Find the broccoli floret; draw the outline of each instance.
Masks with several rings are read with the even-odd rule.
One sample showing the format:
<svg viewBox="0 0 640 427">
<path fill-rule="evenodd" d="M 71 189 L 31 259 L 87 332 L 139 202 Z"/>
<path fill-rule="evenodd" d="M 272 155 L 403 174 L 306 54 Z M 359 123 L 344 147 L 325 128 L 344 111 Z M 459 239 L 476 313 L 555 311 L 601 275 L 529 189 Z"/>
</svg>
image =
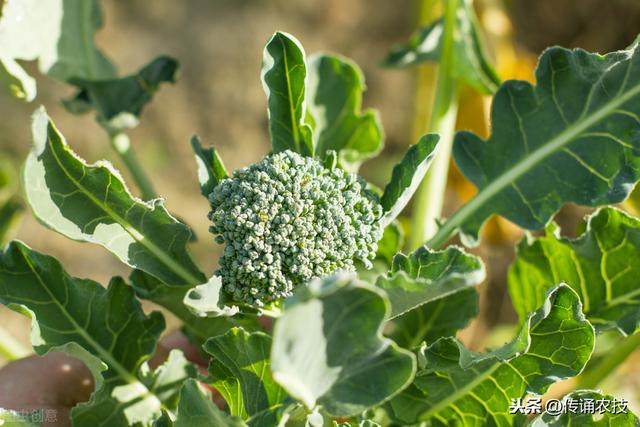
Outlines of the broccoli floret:
<svg viewBox="0 0 640 427">
<path fill-rule="evenodd" d="M 327 169 L 317 160 L 289 151 L 284 151 L 267 157 L 251 166 L 235 171 L 232 177 L 219 183 L 209 197 L 212 210 L 208 215 L 214 225 L 210 228 L 217 242 L 225 245 L 216 274 L 221 277 L 224 289 L 237 301 L 259 306 L 291 294 L 295 287 L 307 283 L 310 279 L 331 274 L 337 271 L 355 271 L 354 260 L 361 260 L 368 269 L 377 250 L 377 243 L 383 233 L 379 221 L 383 210 L 375 194 L 365 188 L 366 184 L 360 177 L 337 168 Z"/>
</svg>

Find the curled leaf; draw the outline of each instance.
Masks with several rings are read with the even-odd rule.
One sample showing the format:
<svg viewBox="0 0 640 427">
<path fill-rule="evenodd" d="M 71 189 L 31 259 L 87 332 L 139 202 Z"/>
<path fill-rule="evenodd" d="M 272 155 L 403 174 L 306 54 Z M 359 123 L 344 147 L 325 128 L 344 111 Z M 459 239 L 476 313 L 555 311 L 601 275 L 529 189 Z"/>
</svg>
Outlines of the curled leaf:
<svg viewBox="0 0 640 427">
<path fill-rule="evenodd" d="M 436 154 L 436 150 L 439 139 L 439 136 L 435 134 L 424 135 L 415 145 L 410 146 L 402 160 L 393 168 L 391 180 L 386 186 L 380 201 L 384 210 L 384 215 L 381 222 L 385 227 L 393 221 L 401 212 L 407 204 L 421 182 L 429 168 Z"/>
</svg>

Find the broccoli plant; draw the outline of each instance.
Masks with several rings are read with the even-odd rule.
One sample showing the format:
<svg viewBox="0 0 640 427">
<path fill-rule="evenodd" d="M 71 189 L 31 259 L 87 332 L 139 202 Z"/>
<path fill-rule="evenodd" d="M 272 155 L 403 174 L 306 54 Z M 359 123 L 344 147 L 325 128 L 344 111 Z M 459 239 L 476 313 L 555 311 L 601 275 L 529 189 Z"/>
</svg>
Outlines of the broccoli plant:
<svg viewBox="0 0 640 427">
<path fill-rule="evenodd" d="M 216 271 L 203 271 L 188 250 L 192 230 L 168 211 L 140 174 L 139 164 L 127 160 L 128 140 L 124 134 L 160 82 L 173 80 L 176 64 L 164 58 L 129 78 L 117 79 L 109 62 L 92 44 L 91 36 L 97 25 L 97 2 L 60 0 L 53 7 L 88 37 L 57 32 L 58 42 L 18 53 L 0 44 L 1 80 L 13 94 L 30 100 L 36 87 L 15 59 L 39 59 L 40 71 L 78 86 L 80 93 L 65 105 L 75 113 L 92 107 L 136 181 L 142 198 L 136 197 L 110 162 L 88 163 L 77 155 L 42 106 L 32 117 L 33 145 L 23 168 L 24 197 L 38 221 L 72 240 L 100 245 L 132 269 L 129 278 L 115 277 L 105 286 L 90 279 L 72 277 L 55 257 L 38 252 L 14 239 L 0 253 L 0 303 L 32 319 L 31 340 L 37 355 L 61 351 L 85 364 L 93 381 L 90 398 L 71 409 L 70 422 L 75 426 L 365 427 L 479 425 L 515 426 L 598 425 L 636 426 L 640 420 L 616 398 L 597 389 L 601 380 L 636 348 L 640 340 L 638 261 L 640 254 L 640 220 L 612 205 L 624 201 L 640 178 L 640 39 L 625 50 L 604 55 L 555 47 L 545 51 L 538 62 L 535 85 L 521 81 L 500 82 L 486 57 L 471 1 L 445 0 L 444 16 L 421 30 L 405 45 L 393 50 L 384 63 L 403 67 L 423 61 L 439 61 L 441 72 L 432 130 L 410 146 L 381 190 L 358 176 L 360 164 L 382 152 L 383 132 L 376 111 L 362 109 L 364 75 L 353 62 L 339 55 L 320 53 L 307 57 L 298 39 L 277 31 L 264 48 L 261 78 L 266 95 L 271 149 L 260 161 L 228 173 L 218 151 L 192 138 L 200 190 L 211 207 L 200 216 L 210 224 L 212 252 L 220 254 Z M 526 233 L 509 273 L 509 291 L 520 320 L 511 341 L 483 353 L 470 350 L 455 336 L 478 314 L 478 285 L 486 279 L 483 261 L 456 244 L 442 247 L 457 235 L 468 246 L 478 243 L 484 221 L 498 214 L 527 230 L 545 230 L 545 235 Z M 469 132 L 452 133 L 451 114 L 455 117 L 458 83 L 492 95 L 492 134 L 486 141 Z M 434 230 L 431 221 L 440 215 L 441 203 L 422 217 L 452 157 L 463 174 L 479 188 L 476 195 Z M 198 370 L 193 356 L 174 348 L 160 364 L 152 358 L 166 325 L 162 312 L 143 310 L 140 299 L 151 302 L 181 319 L 184 333 L 209 363 L 206 374 Z M 595 208 L 577 239 L 564 238 L 552 217 L 568 202 Z M 553 383 L 575 377 L 560 405 L 567 410 L 526 417 L 527 400 L 543 396 Z M 33 1 L 8 0 L 2 18 L 9 21 L 18 3 L 26 9 L 29 23 L 50 22 Z M 0 410 L 0 423 L 36 423 L 17 406 Z M 603 358 L 593 351 L 604 332 L 615 333 L 620 344 Z M 575 402 L 618 401 L 617 409 L 571 410 Z M 93 58 L 86 64 L 64 63 L 79 42 Z M 410 229 L 397 220 L 417 191 Z M 27 24 L 7 27 L 21 38 Z M 411 237 L 407 253 L 402 252 L 405 232 Z"/>
</svg>

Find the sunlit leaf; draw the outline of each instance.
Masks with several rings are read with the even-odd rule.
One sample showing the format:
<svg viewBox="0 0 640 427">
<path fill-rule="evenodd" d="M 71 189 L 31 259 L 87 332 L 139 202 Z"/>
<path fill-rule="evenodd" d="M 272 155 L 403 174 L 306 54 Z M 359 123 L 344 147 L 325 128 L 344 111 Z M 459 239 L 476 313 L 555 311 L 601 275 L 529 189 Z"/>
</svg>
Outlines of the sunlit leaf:
<svg viewBox="0 0 640 427">
<path fill-rule="evenodd" d="M 38 60 L 40 71 L 62 81 L 68 81 L 73 78 L 92 79 L 102 79 L 115 77 L 115 69 L 102 53 L 93 46 L 93 35 L 102 23 L 101 12 L 97 0 L 49 0 L 44 3 L 37 0 L 5 0 L 0 21 L 0 81 L 15 96 L 30 101 L 36 96 L 35 82 L 15 60 Z"/>
<path fill-rule="evenodd" d="M 89 401 L 74 408 L 72 415 L 75 426 L 108 427 L 128 426 L 137 422 L 148 423 L 164 408 L 172 408 L 177 388 L 182 380 L 196 374 L 195 369 L 187 363 L 181 353 L 173 352 L 166 363 L 152 374 L 145 362 L 154 353 L 157 340 L 165 324 L 162 315 L 156 311 L 146 316 L 130 288 L 119 278 L 114 278 L 106 289 L 94 281 L 74 278 L 68 275 L 56 259 L 33 251 L 20 242 L 12 242 L 0 256 L 0 303 L 32 318 L 31 340 L 37 354 L 44 354 L 52 350 L 60 350 L 83 361 L 92 372 L 97 389 Z"/>
<path fill-rule="evenodd" d="M 384 211 L 384 216 L 380 222 L 385 226 L 391 223 L 401 212 L 407 204 L 421 182 L 424 176 L 428 170 L 435 155 L 439 139 L 439 136 L 435 134 L 429 134 L 422 137 L 417 144 L 411 145 L 403 158 L 393 169 L 391 179 L 385 188 L 380 201 Z"/>
<path fill-rule="evenodd" d="M 522 319 L 544 300 L 546 293 L 556 282 L 563 281 L 570 285 L 580 296 L 587 318 L 598 330 L 616 328 L 626 335 L 634 334 L 640 327 L 640 287 L 638 283 L 640 272 L 640 221 L 614 208 L 604 208 L 588 218 L 585 232 L 575 240 L 560 238 L 560 231 L 555 224 L 548 226 L 544 237 L 537 238 L 527 237 L 518 246 L 516 259 L 509 272 L 509 291 L 515 308 Z"/>
<path fill-rule="evenodd" d="M 339 275 L 313 281 L 306 287 L 301 288 L 286 302 L 284 315 L 276 322 L 273 336 L 272 359 L 272 369 L 274 378 L 287 392 L 310 408 L 320 405 L 330 414 L 338 416 L 354 415 L 389 399 L 407 386 L 412 380 L 415 368 L 415 361 L 412 354 L 398 347 L 391 341 L 381 337 L 382 324 L 390 312 L 389 304 L 382 292 L 359 281 L 349 275 Z"/>
<path fill-rule="evenodd" d="M 530 316 L 515 339 L 510 343 L 490 353 L 475 353 L 467 349 L 454 338 L 443 338 L 421 349 L 419 355 L 420 368 L 412 386 L 393 399 L 389 405 L 395 419 L 407 424 L 413 424 L 421 420 L 427 421 L 436 426 L 463 425 L 479 425 L 512 426 L 514 416 L 508 412 L 512 399 L 521 398 L 528 393 L 543 394 L 550 385 L 559 380 L 577 375 L 589 359 L 593 350 L 595 338 L 593 328 L 582 314 L 580 301 L 576 293 L 565 284 L 553 289 L 540 309 Z"/>
<path fill-rule="evenodd" d="M 485 272 L 483 264 L 477 257 L 467 254 L 459 248 L 451 247 L 443 251 L 433 251 L 423 246 L 407 256 L 401 253 L 394 257 L 392 267 L 388 274 L 379 277 L 375 285 L 384 290 L 391 304 L 390 318 L 398 317 L 422 305 L 454 294 L 468 289 L 481 283 L 485 277 Z"/>
<path fill-rule="evenodd" d="M 348 59 L 337 55 L 315 54 L 309 58 L 309 76 L 307 88 L 308 110 L 312 122 L 314 142 L 317 156 L 324 158 L 328 150 L 334 150 L 338 153 L 340 166 L 355 173 L 363 161 L 376 155 L 382 150 L 384 137 L 380 120 L 376 112 L 372 110 L 361 111 L 362 95 L 365 89 L 365 82 L 363 74 L 357 65 Z"/>
<path fill-rule="evenodd" d="M 305 95 L 307 75 L 305 53 L 303 48 L 299 41 L 292 36 L 282 32 L 276 32 L 265 46 L 261 74 L 263 87 L 268 99 L 269 130 L 271 137 L 272 149 L 274 153 L 289 150 L 310 156 L 314 155 L 314 150 L 311 127 L 304 122 L 307 108 Z"/>
<path fill-rule="evenodd" d="M 620 202 L 626 198 L 640 175 L 640 74 L 634 71 L 640 61 L 637 41 L 628 50 L 611 53 L 603 56 L 576 49 L 550 48 L 542 55 L 536 72 L 537 86 L 521 81 L 508 81 L 503 84 L 494 99 L 492 109 L 492 136 L 486 141 L 468 132 L 457 133 L 454 149 L 454 157 L 463 174 L 479 188 L 478 194 L 461 210 L 452 225 L 459 226 L 471 244 L 476 240 L 481 226 L 490 215 L 499 214 L 526 229 L 542 229 L 555 212 L 567 201 L 587 206 L 598 206 Z M 450 232 L 446 223 L 441 230 L 441 235 Z"/>
<path fill-rule="evenodd" d="M 186 246 L 191 234 L 190 229 L 170 215 L 160 199 L 145 202 L 134 197 L 130 194 L 118 172 L 107 161 L 89 165 L 72 152 L 55 126 L 43 110 L 39 110 L 33 117 L 33 131 L 34 145 L 26 163 L 24 174 L 26 197 L 37 218 L 50 228 L 72 239 L 102 245 L 129 266 L 143 270 L 170 284 L 197 284 L 205 282 L 205 277 L 198 269 L 187 252 Z"/>
</svg>

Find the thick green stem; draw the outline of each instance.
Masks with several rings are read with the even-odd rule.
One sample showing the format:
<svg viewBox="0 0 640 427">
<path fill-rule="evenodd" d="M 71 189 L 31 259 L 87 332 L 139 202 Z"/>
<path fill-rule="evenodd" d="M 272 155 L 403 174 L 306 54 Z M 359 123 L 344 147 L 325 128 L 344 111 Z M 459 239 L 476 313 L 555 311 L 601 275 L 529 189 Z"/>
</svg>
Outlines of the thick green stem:
<svg viewBox="0 0 640 427">
<path fill-rule="evenodd" d="M 458 85 L 452 75 L 455 25 L 458 0 L 444 0 L 444 28 L 434 102 L 428 130 L 429 133 L 438 133 L 440 137 L 438 152 L 429 171 L 418 189 L 416 203 L 412 217 L 411 236 L 409 240 L 409 249 L 414 249 L 422 245 L 437 232 L 438 228 L 437 220 L 441 217 L 447 180 L 458 107 Z"/>
<path fill-rule="evenodd" d="M 31 353 L 24 347 L 14 338 L 0 327 L 0 357 L 7 361 L 11 361 L 19 359 L 25 357 Z"/>
<path fill-rule="evenodd" d="M 141 192 L 142 199 L 147 200 L 158 198 L 152 184 L 140 165 L 134 153 L 131 148 L 129 137 L 123 133 L 110 134 L 110 141 L 113 148 L 118 154 L 129 171 Z"/>
<path fill-rule="evenodd" d="M 624 360 L 640 347 L 640 332 L 624 339 L 604 356 L 601 361 L 591 368 L 587 367 L 587 370 L 577 378 L 577 389 L 594 389 L 598 387 L 600 383 L 621 365 Z"/>
</svg>

